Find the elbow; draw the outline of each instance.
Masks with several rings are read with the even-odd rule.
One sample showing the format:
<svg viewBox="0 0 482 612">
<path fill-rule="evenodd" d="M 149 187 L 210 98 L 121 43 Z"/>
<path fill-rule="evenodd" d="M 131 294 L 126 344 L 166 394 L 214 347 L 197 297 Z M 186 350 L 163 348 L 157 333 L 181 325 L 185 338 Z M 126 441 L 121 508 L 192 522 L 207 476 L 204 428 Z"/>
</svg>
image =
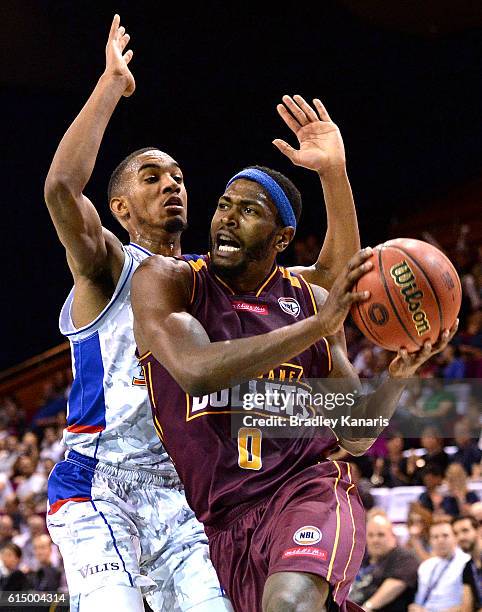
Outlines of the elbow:
<svg viewBox="0 0 482 612">
<path fill-rule="evenodd" d="M 67 175 L 59 173 L 50 173 L 50 171 L 46 179 L 44 187 L 44 197 L 47 204 L 55 203 L 59 201 L 64 201 L 68 198 L 71 199 L 75 199 L 78 191 L 75 181 Z"/>
<path fill-rule="evenodd" d="M 179 371 L 175 377 L 177 382 L 186 393 L 192 397 L 202 397 L 211 393 L 218 391 L 223 388 L 222 384 L 218 384 L 212 372 L 207 368 L 195 367 L 191 367 L 187 364 L 185 364 L 182 372 Z"/>
<path fill-rule="evenodd" d="M 201 371 L 188 361 L 183 361 L 182 367 L 173 369 L 169 368 L 170 374 L 185 393 L 192 397 L 200 397 L 207 394 L 206 387 L 207 389 L 207 376 L 202 376 Z"/>
<path fill-rule="evenodd" d="M 343 449 L 352 455 L 357 457 L 363 455 L 373 445 L 377 438 L 364 438 L 353 440 L 349 440 L 344 438 L 340 438 L 338 443 Z"/>
<path fill-rule="evenodd" d="M 178 380 L 178 382 L 181 387 L 189 396 L 194 397 L 201 397 L 207 395 L 211 392 L 212 388 L 208 386 L 208 381 L 191 375 L 185 376 L 182 380 Z"/>
</svg>

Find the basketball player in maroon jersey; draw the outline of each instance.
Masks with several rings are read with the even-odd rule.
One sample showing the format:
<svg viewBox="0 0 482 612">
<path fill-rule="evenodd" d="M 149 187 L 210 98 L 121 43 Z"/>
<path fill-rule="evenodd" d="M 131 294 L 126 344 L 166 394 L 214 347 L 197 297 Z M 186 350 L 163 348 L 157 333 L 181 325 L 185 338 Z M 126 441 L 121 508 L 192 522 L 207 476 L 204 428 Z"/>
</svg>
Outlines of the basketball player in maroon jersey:
<svg viewBox="0 0 482 612">
<path fill-rule="evenodd" d="M 349 438 L 327 429 L 312 437 L 282 438 L 266 437 L 258 427 L 242 427 L 231 437 L 232 416 L 243 411 L 241 399 L 245 390 L 273 380 L 303 384 L 303 378 L 342 378 L 360 392 L 360 382 L 347 358 L 343 324 L 352 303 L 368 299 L 369 293 L 351 291 L 357 280 L 372 268 L 369 248 L 357 253 L 336 279 L 329 294 L 275 263 L 277 254 L 285 250 L 294 235 L 301 208 L 300 194 L 286 177 L 266 168 L 250 167 L 232 177 L 220 199 L 211 224 L 211 254 L 191 262 L 158 256 L 146 260 L 133 275 L 132 300 L 135 318 L 134 329 L 149 390 L 155 426 L 185 486 L 187 500 L 207 531 L 212 562 L 237 612 L 313 611 L 358 609 L 345 600 L 361 562 L 365 545 L 364 513 L 347 464 L 324 459 L 338 445 L 357 455 L 366 451 L 376 438 Z M 402 348 L 389 366 L 390 379 L 361 404 L 361 413 L 391 417 L 407 378 L 432 355 L 444 348 L 456 330 L 444 330 L 435 346 L 428 343 L 417 353 L 409 354 Z M 273 416 L 273 405 L 263 413 L 263 405 L 253 415 Z"/>
</svg>

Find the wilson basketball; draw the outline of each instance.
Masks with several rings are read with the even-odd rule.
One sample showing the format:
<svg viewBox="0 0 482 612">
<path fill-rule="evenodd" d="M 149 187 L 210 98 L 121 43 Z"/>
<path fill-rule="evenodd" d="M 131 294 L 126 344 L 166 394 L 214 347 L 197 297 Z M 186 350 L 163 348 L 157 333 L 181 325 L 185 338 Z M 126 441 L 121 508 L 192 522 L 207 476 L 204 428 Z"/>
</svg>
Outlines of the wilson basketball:
<svg viewBox="0 0 482 612">
<path fill-rule="evenodd" d="M 362 333 L 375 344 L 392 351 L 396 351 L 403 346 L 410 352 L 418 350 L 428 340 L 434 343 L 442 330 L 451 328 L 455 322 L 461 305 L 461 284 L 457 273 L 451 262 L 440 250 L 423 241 L 399 238 L 384 243 L 375 247 L 371 259 L 375 267 L 359 280 L 354 290 L 359 291 L 367 290 L 371 292 L 371 298 L 366 302 L 354 304 L 351 311 L 354 321 Z"/>
</svg>

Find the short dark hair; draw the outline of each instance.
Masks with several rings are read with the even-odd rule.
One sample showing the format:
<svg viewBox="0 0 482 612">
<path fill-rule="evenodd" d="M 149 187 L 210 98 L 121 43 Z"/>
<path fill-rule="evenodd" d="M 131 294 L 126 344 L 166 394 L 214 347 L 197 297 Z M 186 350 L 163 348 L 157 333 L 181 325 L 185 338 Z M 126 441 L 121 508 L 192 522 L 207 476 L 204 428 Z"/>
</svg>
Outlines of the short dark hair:
<svg viewBox="0 0 482 612">
<path fill-rule="evenodd" d="M 247 168 L 259 170 L 269 175 L 273 180 L 277 182 L 284 192 L 289 200 L 293 210 L 297 224 L 298 224 L 302 210 L 302 199 L 299 191 L 290 179 L 281 173 L 267 167 L 256 165 L 254 165 Z M 278 223 L 283 226 L 280 215 L 278 213 Z"/>
<path fill-rule="evenodd" d="M 7 542 L 1 547 L 1 551 L 5 550 L 9 550 L 15 554 L 18 559 L 21 559 L 22 555 L 22 551 L 20 547 L 16 544 L 12 542 Z"/>
<path fill-rule="evenodd" d="M 477 531 L 479 527 L 479 521 L 474 517 L 470 515 L 459 515 L 461 516 L 454 517 L 451 522 L 452 526 L 457 523 L 463 521 L 467 520 L 470 521 L 471 525 L 472 525 L 473 529 Z"/>
<path fill-rule="evenodd" d="M 153 150 L 161 151 L 158 147 L 146 147 L 137 150 L 133 152 L 123 159 L 113 171 L 109 180 L 107 193 L 108 197 L 108 202 L 110 202 L 112 198 L 118 191 L 121 185 L 124 171 L 130 162 L 136 157 L 144 153 Z"/>
</svg>

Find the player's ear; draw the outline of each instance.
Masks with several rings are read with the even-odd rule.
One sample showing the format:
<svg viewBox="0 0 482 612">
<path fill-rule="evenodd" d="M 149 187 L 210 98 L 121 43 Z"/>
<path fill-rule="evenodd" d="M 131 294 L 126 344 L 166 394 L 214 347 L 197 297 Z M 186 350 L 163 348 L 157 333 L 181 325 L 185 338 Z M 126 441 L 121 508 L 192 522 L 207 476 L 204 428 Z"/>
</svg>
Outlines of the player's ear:
<svg viewBox="0 0 482 612">
<path fill-rule="evenodd" d="M 121 196 L 117 196 L 112 198 L 109 204 L 110 209 L 113 215 L 120 221 L 127 221 L 130 216 L 128 207 L 125 198 Z"/>
<path fill-rule="evenodd" d="M 277 233 L 275 239 L 275 249 L 279 252 L 283 252 L 289 245 L 293 239 L 295 234 L 295 229 L 291 226 L 287 226 L 280 229 Z"/>
</svg>

